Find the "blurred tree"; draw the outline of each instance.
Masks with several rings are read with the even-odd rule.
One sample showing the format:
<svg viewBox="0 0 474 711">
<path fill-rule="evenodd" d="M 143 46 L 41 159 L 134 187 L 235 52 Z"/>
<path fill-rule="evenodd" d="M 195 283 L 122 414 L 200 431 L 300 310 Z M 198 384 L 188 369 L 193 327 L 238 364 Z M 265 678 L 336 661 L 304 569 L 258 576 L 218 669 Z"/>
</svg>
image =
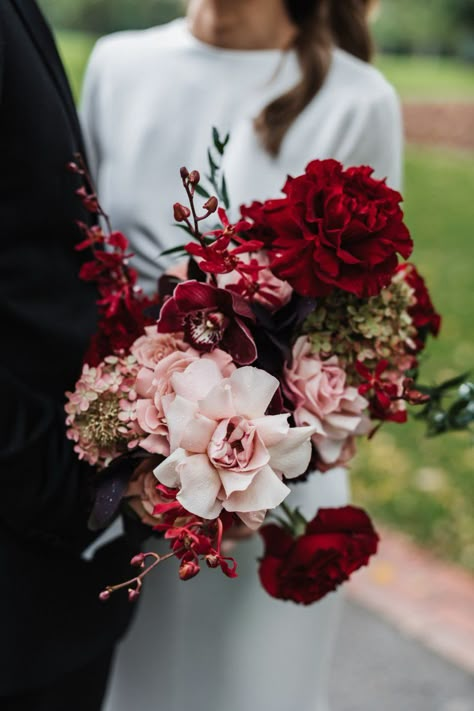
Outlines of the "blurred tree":
<svg viewBox="0 0 474 711">
<path fill-rule="evenodd" d="M 474 60 L 474 0 L 398 0 L 380 0 L 381 11 L 374 27 L 379 46 L 385 50 L 401 53 L 459 54 Z M 166 22 L 184 13 L 186 0 L 38 0 L 53 24 L 58 28 L 82 30 L 100 34 L 126 29 L 138 29 Z M 332 0 L 340 3 L 345 0 Z"/>
<path fill-rule="evenodd" d="M 127 29 L 139 29 L 166 22 L 183 14 L 184 2 L 179 0 L 61 0 L 37 0 L 55 27 L 66 29 L 76 29 L 100 34 Z"/>
<path fill-rule="evenodd" d="M 374 28 L 379 46 L 385 50 L 402 53 L 463 54 L 464 48 L 474 44 L 474 0 L 432 0 L 428 3 L 423 0 L 381 0 L 381 11 Z"/>
</svg>

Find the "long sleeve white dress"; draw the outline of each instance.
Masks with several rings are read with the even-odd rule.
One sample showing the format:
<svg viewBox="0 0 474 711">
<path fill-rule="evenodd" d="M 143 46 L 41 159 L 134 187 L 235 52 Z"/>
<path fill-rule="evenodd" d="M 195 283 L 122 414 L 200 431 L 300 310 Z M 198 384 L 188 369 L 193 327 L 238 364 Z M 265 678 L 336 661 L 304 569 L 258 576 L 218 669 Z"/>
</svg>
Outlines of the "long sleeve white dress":
<svg viewBox="0 0 474 711">
<path fill-rule="evenodd" d="M 264 105 L 296 83 L 300 72 L 295 53 L 275 50 L 239 51 L 216 48 L 200 42 L 190 33 L 185 20 L 145 31 L 120 33 L 98 41 L 85 80 L 82 115 L 91 166 L 102 202 L 115 227 L 129 237 L 143 288 L 153 292 L 157 278 L 171 261 L 159 257 L 164 249 L 182 243 L 182 233 L 173 226 L 172 204 L 185 199 L 178 170 L 181 166 L 206 172 L 212 125 L 232 135 L 223 162 L 233 209 L 244 203 L 278 196 L 287 174 L 300 174 L 311 159 L 336 158 L 346 165 L 368 164 L 395 189 L 400 183 L 402 143 L 399 104 L 394 90 L 376 69 L 337 49 L 333 51 L 331 69 L 320 92 L 290 128 L 278 158 L 272 158 L 261 148 L 253 129 L 253 119 Z M 218 571 L 206 569 L 188 583 L 179 580 L 172 561 L 164 564 L 146 580 L 135 623 L 118 651 L 105 711 L 292 711 L 327 711 L 327 679 L 341 596 L 333 593 L 317 605 L 302 607 L 272 599 L 260 588 L 256 572 L 261 546 L 258 536 L 236 547 L 240 577 L 230 581 Z M 341 468 L 324 474 L 314 473 L 307 483 L 299 485 L 291 496 L 309 519 L 319 507 L 346 505 L 349 496 L 347 473 Z"/>
</svg>

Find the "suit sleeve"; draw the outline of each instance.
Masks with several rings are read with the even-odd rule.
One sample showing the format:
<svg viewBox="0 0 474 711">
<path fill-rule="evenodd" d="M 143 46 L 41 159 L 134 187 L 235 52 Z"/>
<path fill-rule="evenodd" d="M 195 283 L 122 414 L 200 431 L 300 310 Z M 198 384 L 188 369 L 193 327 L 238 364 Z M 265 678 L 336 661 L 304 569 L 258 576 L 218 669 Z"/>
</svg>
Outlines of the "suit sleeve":
<svg viewBox="0 0 474 711">
<path fill-rule="evenodd" d="M 84 463 L 79 461 L 70 441 L 66 438 L 65 413 L 60 404 L 32 391 L 4 368 L 0 366 L 0 391 L 2 395 L 2 415 L 0 419 L 0 522 L 23 538 L 38 538 L 57 546 L 73 548 L 79 550 L 87 545 L 94 536 L 86 529 L 89 510 L 89 483 L 94 470 Z"/>
</svg>

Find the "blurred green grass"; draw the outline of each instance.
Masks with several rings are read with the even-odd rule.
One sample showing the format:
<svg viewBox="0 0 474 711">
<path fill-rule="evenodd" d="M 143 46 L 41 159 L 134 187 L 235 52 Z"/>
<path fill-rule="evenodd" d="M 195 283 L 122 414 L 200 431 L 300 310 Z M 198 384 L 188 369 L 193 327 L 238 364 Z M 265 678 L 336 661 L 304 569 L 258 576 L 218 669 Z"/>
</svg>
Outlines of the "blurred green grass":
<svg viewBox="0 0 474 711">
<path fill-rule="evenodd" d="M 450 435 L 436 439 L 425 439 L 423 424 L 413 421 L 406 426 L 387 425 L 370 443 L 363 442 L 354 466 L 352 479 L 354 500 L 380 519 L 403 530 L 441 555 L 474 570 L 474 450 L 467 435 Z M 474 304 L 472 282 L 474 248 L 474 156 L 445 150 L 409 147 L 407 151 L 405 191 L 407 222 L 414 236 L 416 245 L 414 258 L 433 292 L 435 304 L 445 317 L 440 339 L 431 342 L 423 368 L 423 382 L 436 381 L 474 366 L 472 314 Z M 474 78 L 460 62 L 407 58 L 381 57 L 377 63 L 404 97 L 444 100 L 474 100 Z M 81 33 L 59 33 L 59 44 L 75 93 L 78 98 L 84 69 L 95 38 Z"/>
<path fill-rule="evenodd" d="M 422 101 L 474 101 L 474 73 L 472 65 L 457 59 L 446 58 L 384 55 L 379 55 L 376 60 L 376 65 L 395 86 L 403 99 Z"/>
<path fill-rule="evenodd" d="M 361 443 L 352 476 L 354 498 L 378 518 L 403 530 L 441 555 L 474 570 L 474 449 L 468 434 L 451 434 L 432 439 L 425 438 L 423 424 L 412 419 L 407 426 L 387 425 L 369 442 Z M 406 219 L 416 242 L 413 259 L 426 278 L 437 308 L 443 315 L 443 326 L 439 338 L 430 341 L 422 367 L 422 381 L 429 384 L 474 367 L 473 291 L 474 245 L 474 157 L 437 149 L 428 150 L 411 147 L 407 150 L 405 196 Z"/>
</svg>

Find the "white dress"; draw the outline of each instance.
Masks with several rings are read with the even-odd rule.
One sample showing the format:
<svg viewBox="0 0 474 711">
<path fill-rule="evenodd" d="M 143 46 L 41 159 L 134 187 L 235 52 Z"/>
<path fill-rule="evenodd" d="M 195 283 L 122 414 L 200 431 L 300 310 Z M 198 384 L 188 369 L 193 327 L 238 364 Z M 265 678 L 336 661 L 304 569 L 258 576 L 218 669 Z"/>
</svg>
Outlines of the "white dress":
<svg viewBox="0 0 474 711">
<path fill-rule="evenodd" d="M 131 241 L 142 285 L 151 292 L 160 273 L 170 262 L 158 256 L 165 249 L 182 242 L 182 232 L 173 226 L 172 204 L 185 201 L 178 170 L 182 165 L 206 173 L 212 125 L 232 135 L 223 163 L 233 206 L 277 196 L 288 174 L 299 174 L 313 158 L 336 158 L 346 165 L 369 164 L 395 188 L 400 184 L 402 142 L 399 104 L 394 91 L 377 70 L 339 50 L 334 51 L 330 72 L 320 92 L 292 126 L 276 159 L 269 157 L 258 144 L 251 122 L 265 104 L 295 84 L 300 73 L 295 55 L 274 50 L 250 51 L 223 50 L 200 42 L 190 34 L 184 20 L 146 31 L 122 33 L 100 40 L 92 56 L 86 78 L 83 100 L 83 119 L 90 160 L 102 202 L 115 228 L 123 231 Z M 118 652 L 105 711 L 252 711 L 257 708 L 274 711 L 327 711 L 327 679 L 341 595 L 335 594 L 308 608 L 270 599 L 260 587 L 256 572 L 261 546 L 258 536 L 236 548 L 240 577 L 235 581 L 208 569 L 187 583 L 180 582 L 172 561 L 164 564 L 146 583 L 134 626 Z M 342 468 L 323 475 L 315 474 L 292 494 L 292 504 L 299 504 L 307 517 L 313 517 L 319 506 L 343 506 L 349 498 L 347 474 Z"/>
</svg>

